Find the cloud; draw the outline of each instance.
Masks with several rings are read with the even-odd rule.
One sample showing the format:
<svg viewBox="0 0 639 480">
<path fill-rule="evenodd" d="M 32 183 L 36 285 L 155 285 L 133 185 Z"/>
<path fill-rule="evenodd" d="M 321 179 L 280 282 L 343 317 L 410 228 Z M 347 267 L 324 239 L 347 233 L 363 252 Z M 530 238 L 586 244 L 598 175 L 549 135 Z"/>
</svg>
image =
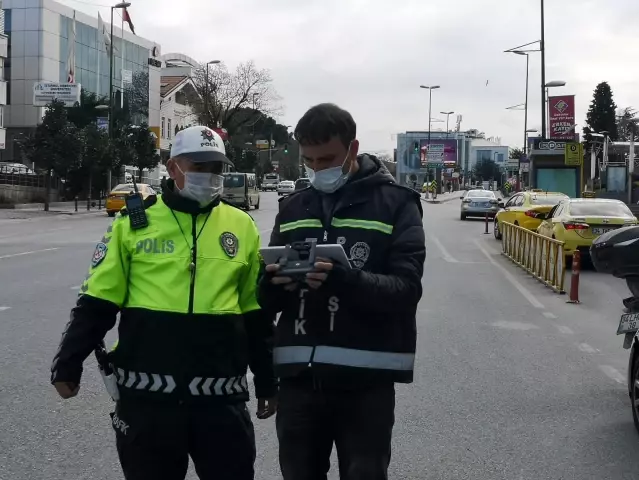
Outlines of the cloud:
<svg viewBox="0 0 639 480">
<path fill-rule="evenodd" d="M 441 110 L 463 114 L 462 129 L 476 128 L 490 136 L 500 136 L 505 144 L 520 146 L 523 142 L 523 111 L 505 110 L 509 106 L 525 102 L 525 59 L 502 51 L 540 38 L 539 0 L 452 0 L 437 2 L 418 0 L 271 0 L 267 2 L 258 0 L 187 0 L 178 4 L 165 0 L 135 0 L 129 9 L 139 34 L 160 43 L 164 52 L 183 52 L 199 60 L 223 59 L 232 69 L 237 63 L 253 58 L 259 67 L 269 68 L 285 107 L 282 123 L 294 125 L 307 108 L 319 102 L 332 101 L 350 110 L 358 123 L 358 136 L 366 150 L 393 150 L 395 133 L 428 128 L 428 91 L 419 89 L 419 84 L 439 84 L 442 88 L 433 92 L 432 117 L 442 118 Z M 546 80 L 564 79 L 568 84 L 552 93 L 576 94 L 578 130 L 582 128 L 595 85 L 604 80 L 611 84 L 618 106 L 639 106 L 639 94 L 634 87 L 639 67 L 632 59 L 639 35 L 630 20 L 639 16 L 639 3 L 634 0 L 611 0 L 605 4 L 598 0 L 546 1 Z M 540 53 L 530 53 L 529 126 L 541 126 Z M 66 0 L 67 4 L 96 16 L 96 8 Z M 101 11 L 107 19 L 108 8 Z"/>
</svg>

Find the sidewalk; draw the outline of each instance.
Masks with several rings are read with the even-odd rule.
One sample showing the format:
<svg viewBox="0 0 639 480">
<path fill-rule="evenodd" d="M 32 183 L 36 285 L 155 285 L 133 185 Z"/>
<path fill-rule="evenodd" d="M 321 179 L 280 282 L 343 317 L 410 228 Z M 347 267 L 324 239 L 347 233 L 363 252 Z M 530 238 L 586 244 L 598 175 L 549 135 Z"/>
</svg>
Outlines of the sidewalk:
<svg viewBox="0 0 639 480">
<path fill-rule="evenodd" d="M 44 210 L 44 203 L 22 204 L 18 204 L 11 206 L 14 208 L 4 208 L 0 207 L 0 219 L 25 219 L 45 217 L 60 215 L 97 215 L 101 214 L 106 216 L 106 211 L 103 204 L 100 210 L 97 204 L 89 210 L 86 209 L 86 201 L 78 202 L 77 213 L 75 210 L 75 202 L 54 202 L 50 203 L 48 212 Z"/>
<path fill-rule="evenodd" d="M 423 202 L 428 203 L 437 204 L 442 203 L 446 203 L 455 200 L 459 200 L 459 197 L 464 193 L 461 191 L 455 191 L 450 193 L 446 192 L 447 193 L 438 194 L 436 199 L 432 200 L 432 194 L 429 193 L 428 199 L 424 199 L 424 194 L 421 194 L 421 198 Z"/>
</svg>

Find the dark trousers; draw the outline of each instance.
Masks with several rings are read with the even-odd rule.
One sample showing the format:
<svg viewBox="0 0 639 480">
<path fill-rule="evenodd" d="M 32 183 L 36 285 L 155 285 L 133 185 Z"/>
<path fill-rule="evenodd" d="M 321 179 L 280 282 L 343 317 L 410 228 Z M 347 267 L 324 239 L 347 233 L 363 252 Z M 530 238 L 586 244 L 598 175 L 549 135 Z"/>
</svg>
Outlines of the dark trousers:
<svg viewBox="0 0 639 480">
<path fill-rule="evenodd" d="M 194 406 L 161 405 L 145 403 L 119 402 L 111 415 L 119 457 L 126 480 L 185 480 L 190 456 L 193 461 L 198 477 L 202 480 L 254 480 L 255 442 L 253 426 L 245 404 Z"/>
<path fill-rule="evenodd" d="M 337 450 L 340 476 L 341 480 L 386 480 L 388 467 L 390 462 L 392 430 L 394 423 L 395 391 L 392 383 L 351 391 L 320 388 L 313 384 L 282 381 L 276 423 L 279 442 L 279 456 L 281 469 L 284 480 L 326 480 L 330 465 L 330 456 L 334 443 Z"/>
</svg>

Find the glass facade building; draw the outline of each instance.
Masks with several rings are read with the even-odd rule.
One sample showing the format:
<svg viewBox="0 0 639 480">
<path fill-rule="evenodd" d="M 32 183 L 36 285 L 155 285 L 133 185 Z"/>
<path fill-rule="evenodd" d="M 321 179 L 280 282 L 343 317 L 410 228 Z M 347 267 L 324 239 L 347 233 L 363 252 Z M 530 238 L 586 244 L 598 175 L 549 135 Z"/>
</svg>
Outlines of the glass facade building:
<svg viewBox="0 0 639 480">
<path fill-rule="evenodd" d="M 95 93 L 108 99 L 109 87 L 109 58 L 103 36 L 98 34 L 98 17 L 93 17 L 51 0 L 4 0 L 2 6 L 5 17 L 5 27 L 9 40 L 8 58 L 4 67 L 4 73 L 8 83 L 8 98 L 4 118 L 8 131 L 7 154 L 12 150 L 12 140 L 16 135 L 34 128 L 42 118 L 44 108 L 33 106 L 33 89 L 35 84 L 41 82 L 67 82 L 70 44 L 73 39 L 73 25 L 75 16 L 75 82 L 81 84 L 83 91 Z M 160 78 L 161 74 L 160 49 L 158 44 L 133 34 L 125 27 L 124 31 L 119 27 L 120 17 L 116 15 L 114 30 L 113 91 L 117 102 L 121 102 L 130 112 L 134 124 L 146 123 L 159 133 L 160 119 Z M 106 29 L 110 32 L 109 18 L 103 18 Z M 125 73 L 125 83 L 121 82 L 123 69 Z M 120 92 L 123 88 L 124 98 L 120 99 Z"/>
</svg>

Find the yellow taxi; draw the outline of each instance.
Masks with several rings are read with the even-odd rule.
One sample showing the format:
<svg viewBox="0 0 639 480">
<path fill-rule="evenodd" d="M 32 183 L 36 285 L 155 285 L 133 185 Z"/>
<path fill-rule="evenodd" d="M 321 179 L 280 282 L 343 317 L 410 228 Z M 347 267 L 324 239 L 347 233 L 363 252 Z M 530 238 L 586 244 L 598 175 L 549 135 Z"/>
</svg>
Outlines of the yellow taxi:
<svg viewBox="0 0 639 480">
<path fill-rule="evenodd" d="M 549 192 L 538 190 L 519 192 L 510 197 L 505 204 L 500 204 L 501 209 L 496 215 L 494 221 L 494 235 L 497 240 L 502 239 L 502 231 L 501 224 L 504 222 L 512 223 L 530 230 L 535 231 L 541 223 L 543 215 L 548 212 L 561 201 L 569 199 L 567 195 L 557 192 Z"/>
<path fill-rule="evenodd" d="M 590 246 L 595 238 L 604 233 L 619 228 L 638 225 L 638 221 L 626 204 L 618 200 L 590 198 L 566 199 L 554 207 L 546 214 L 544 219 L 537 229 L 537 233 L 564 242 L 564 251 L 566 256 L 571 256 L 578 249 L 582 255 L 588 255 Z"/>
<path fill-rule="evenodd" d="M 115 187 L 107 197 L 105 206 L 108 216 L 112 217 L 125 206 L 125 198 L 130 194 L 134 192 L 134 186 L 131 182 L 124 184 L 120 184 Z M 151 195 L 156 195 L 156 192 L 147 184 L 137 184 L 138 190 L 144 199 Z"/>
</svg>

